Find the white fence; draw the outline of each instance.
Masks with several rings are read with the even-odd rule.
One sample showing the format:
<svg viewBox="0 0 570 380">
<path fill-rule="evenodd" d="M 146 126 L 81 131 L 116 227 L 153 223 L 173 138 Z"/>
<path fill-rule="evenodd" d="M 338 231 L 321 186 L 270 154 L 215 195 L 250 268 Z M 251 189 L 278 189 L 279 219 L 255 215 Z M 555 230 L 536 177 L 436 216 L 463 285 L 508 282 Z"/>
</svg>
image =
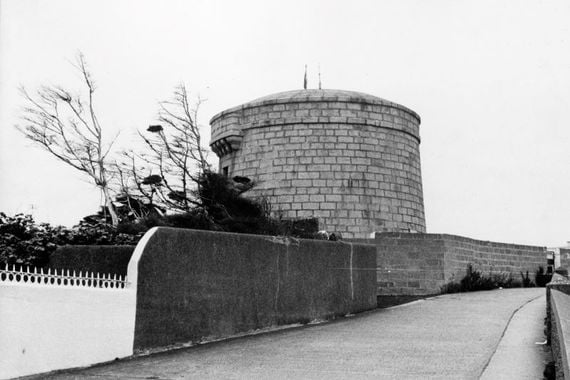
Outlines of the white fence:
<svg viewBox="0 0 570 380">
<path fill-rule="evenodd" d="M 126 277 L 108 274 L 90 273 L 86 272 L 85 274 L 63 269 L 58 270 L 49 268 L 45 270 L 42 268 L 35 268 L 16 269 L 14 264 L 10 270 L 9 265 L 5 265 L 4 269 L 0 268 L 0 281 L 4 282 L 24 284 L 67 286 L 102 288 L 125 288 L 127 284 Z"/>
<path fill-rule="evenodd" d="M 8 268 L 0 268 L 0 379 L 22 376 L 60 369 L 85 366 L 132 355 L 133 351 L 136 298 L 136 284 L 129 284 L 127 278 L 102 274 L 49 270 Z M 136 270 L 133 277 L 136 282 Z"/>
</svg>

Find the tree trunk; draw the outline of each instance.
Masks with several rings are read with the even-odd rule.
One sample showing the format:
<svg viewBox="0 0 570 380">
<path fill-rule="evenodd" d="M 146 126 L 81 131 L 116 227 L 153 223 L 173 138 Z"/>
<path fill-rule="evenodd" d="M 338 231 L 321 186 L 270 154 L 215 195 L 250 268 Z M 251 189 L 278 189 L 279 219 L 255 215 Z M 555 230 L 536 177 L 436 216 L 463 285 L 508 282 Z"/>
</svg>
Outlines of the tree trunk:
<svg viewBox="0 0 570 380">
<path fill-rule="evenodd" d="M 115 207 L 112 201 L 111 195 L 110 195 L 107 187 L 103 187 L 102 189 L 105 200 L 105 204 L 108 210 L 112 220 L 112 225 L 113 227 L 117 227 L 119 220 L 116 212 Z"/>
</svg>

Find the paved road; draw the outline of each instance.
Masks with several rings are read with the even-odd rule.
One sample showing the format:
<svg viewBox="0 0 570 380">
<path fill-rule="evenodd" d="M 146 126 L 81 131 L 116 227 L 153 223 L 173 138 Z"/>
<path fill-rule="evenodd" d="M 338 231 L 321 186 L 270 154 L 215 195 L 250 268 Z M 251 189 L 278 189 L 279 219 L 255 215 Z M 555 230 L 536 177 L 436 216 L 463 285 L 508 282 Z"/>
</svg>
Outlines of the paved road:
<svg viewBox="0 0 570 380">
<path fill-rule="evenodd" d="M 532 380 L 541 379 L 546 363 L 552 360 L 549 347 L 545 345 L 546 341 L 544 331 L 544 321 L 546 305 L 546 297 L 541 297 L 526 304 L 514 314 L 489 364 L 483 373 L 482 380 L 508 379 Z"/>
<path fill-rule="evenodd" d="M 445 295 L 393 308 L 373 311 L 335 322 L 292 329 L 178 350 L 50 376 L 49 379 L 293 379 L 341 379 L 352 378 L 375 379 L 479 379 L 486 368 L 485 377 L 496 379 L 521 379 L 519 371 L 505 368 L 500 363 L 515 364 L 517 359 L 535 363 L 522 369 L 531 378 L 540 379 L 544 359 L 536 349 L 535 340 L 544 340 L 543 336 L 536 336 L 537 326 L 541 329 L 544 316 L 544 289 L 510 289 L 503 290 Z M 509 353 L 527 350 L 530 344 L 536 356 L 522 355 L 515 359 Z M 507 338 L 525 335 L 527 339 L 512 340 L 506 344 L 503 335 Z"/>
</svg>

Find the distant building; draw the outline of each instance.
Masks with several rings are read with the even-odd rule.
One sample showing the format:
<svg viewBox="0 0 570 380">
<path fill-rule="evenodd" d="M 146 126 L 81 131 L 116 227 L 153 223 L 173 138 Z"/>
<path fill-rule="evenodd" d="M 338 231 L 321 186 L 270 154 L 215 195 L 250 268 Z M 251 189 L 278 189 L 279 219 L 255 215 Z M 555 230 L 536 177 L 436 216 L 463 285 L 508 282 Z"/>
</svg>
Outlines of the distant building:
<svg viewBox="0 0 570 380">
<path fill-rule="evenodd" d="M 405 231 L 426 232 L 419 149 L 420 139 L 419 133 L 420 117 L 415 112 L 401 105 L 368 94 L 338 90 L 296 90 L 270 95 L 221 112 L 211 119 L 211 148 L 220 158 L 219 171 L 228 176 L 246 176 L 258 184 L 247 194 L 254 197 L 263 195 L 271 202 L 273 215 L 288 218 L 318 217 L 321 229 L 340 233 L 347 238 L 364 238 L 377 231 Z"/>
<path fill-rule="evenodd" d="M 547 271 L 554 270 L 560 267 L 567 268 L 565 269 L 570 269 L 570 241 L 563 247 L 547 248 Z"/>
</svg>

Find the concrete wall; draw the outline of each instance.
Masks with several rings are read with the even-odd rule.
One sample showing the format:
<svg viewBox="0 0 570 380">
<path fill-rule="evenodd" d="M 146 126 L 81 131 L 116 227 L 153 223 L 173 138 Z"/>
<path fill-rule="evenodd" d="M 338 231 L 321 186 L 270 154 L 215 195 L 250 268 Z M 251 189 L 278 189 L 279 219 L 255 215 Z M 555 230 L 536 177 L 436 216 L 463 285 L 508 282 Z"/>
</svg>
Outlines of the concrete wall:
<svg viewBox="0 0 570 380">
<path fill-rule="evenodd" d="M 0 379 L 23 376 L 61 369 L 90 365 L 132 355 L 133 351 L 135 311 L 135 289 L 117 288 L 99 288 L 80 286 L 34 283 L 19 281 L 7 281 L 4 270 L 0 282 Z"/>
<path fill-rule="evenodd" d="M 58 247 L 55 252 L 51 255 L 47 267 L 61 269 L 66 269 L 85 272 L 106 273 L 115 274 L 123 276 L 127 274 L 128 263 L 136 246 L 110 245 L 107 246 L 103 245 L 99 246 L 95 245 L 67 245 Z"/>
<path fill-rule="evenodd" d="M 374 246 L 311 240 L 290 240 L 272 237 L 165 228 L 153 228 L 137 247 L 129 266 L 138 267 L 137 306 L 135 333 L 135 348 L 137 352 L 168 346 L 222 338 L 265 327 L 324 319 L 375 308 L 376 304 L 375 274 L 376 262 Z"/>
<path fill-rule="evenodd" d="M 220 158 L 220 169 L 227 167 L 230 176 L 247 176 L 258 184 L 245 195 L 255 196 L 264 195 L 271 202 L 274 214 L 289 218 L 317 217 L 321 228 L 331 232 L 340 232 L 346 238 L 365 238 L 375 231 L 425 231 L 425 225 L 419 149 L 419 116 L 408 108 L 367 94 L 337 90 L 298 90 L 271 95 L 223 112 L 212 118 L 212 148 Z"/>
<path fill-rule="evenodd" d="M 551 347 L 556 370 L 556 379 L 570 379 L 570 320 L 568 317 L 570 314 L 570 282 L 567 277 L 555 273 L 551 281 L 546 288 L 547 295 L 546 326 L 546 334 Z"/>
<path fill-rule="evenodd" d="M 458 282 L 464 277 L 469 263 L 475 269 L 487 274 L 491 273 L 511 273 L 513 277 L 520 278 L 520 272 L 529 271 L 529 275 L 533 280 L 539 266 L 546 267 L 546 247 L 518 245 L 476 240 L 453 235 L 431 234 L 377 233 L 375 242 L 376 246 L 378 267 L 377 278 L 379 295 L 425 295 L 439 293 L 441 286 L 452 281 Z"/>
</svg>

